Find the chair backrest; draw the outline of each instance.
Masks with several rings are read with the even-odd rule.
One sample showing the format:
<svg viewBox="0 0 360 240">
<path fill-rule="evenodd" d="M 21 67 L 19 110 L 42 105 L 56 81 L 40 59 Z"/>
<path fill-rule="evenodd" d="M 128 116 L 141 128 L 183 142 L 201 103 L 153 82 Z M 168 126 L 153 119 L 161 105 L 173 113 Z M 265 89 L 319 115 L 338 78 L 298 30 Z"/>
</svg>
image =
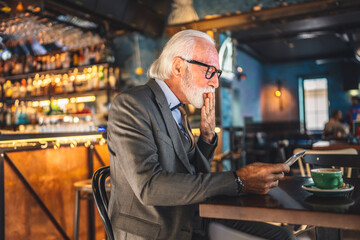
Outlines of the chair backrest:
<svg viewBox="0 0 360 240">
<path fill-rule="evenodd" d="M 304 159 L 306 166 L 307 177 L 310 177 L 310 164 L 320 166 L 333 166 L 340 167 L 344 173 L 344 167 L 346 167 L 348 172 L 347 177 L 351 177 L 352 168 L 360 168 L 360 158 L 356 149 L 352 148 L 343 149 L 339 150 L 314 150 L 302 149 L 298 148 L 294 150 L 294 153 L 304 150 L 306 150 L 306 155 L 305 153 Z M 302 176 L 305 176 L 305 172 L 300 159 L 298 162 L 300 170 Z"/>
<path fill-rule="evenodd" d="M 319 166 L 327 166 L 346 167 L 351 167 L 360 168 L 360 156 L 358 155 L 342 154 L 308 154 L 304 156 L 304 158 L 305 162 L 311 164 Z"/>
<path fill-rule="evenodd" d="M 114 240 L 114 237 L 111 223 L 107 213 L 108 205 L 108 200 L 106 188 L 106 180 L 110 175 L 110 168 L 111 167 L 107 166 L 99 169 L 95 171 L 92 178 L 92 182 L 93 196 L 99 213 L 102 221 L 104 225 L 108 239 L 113 240 Z"/>
</svg>

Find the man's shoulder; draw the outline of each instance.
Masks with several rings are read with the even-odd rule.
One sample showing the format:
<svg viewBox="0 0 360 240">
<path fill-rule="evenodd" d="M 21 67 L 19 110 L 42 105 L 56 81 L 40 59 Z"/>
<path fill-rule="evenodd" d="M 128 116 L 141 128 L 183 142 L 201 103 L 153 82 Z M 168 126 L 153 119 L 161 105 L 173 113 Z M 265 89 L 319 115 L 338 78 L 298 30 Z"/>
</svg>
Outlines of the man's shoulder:
<svg viewBox="0 0 360 240">
<path fill-rule="evenodd" d="M 131 94 L 135 95 L 143 93 L 150 90 L 150 88 L 145 84 L 137 86 L 136 86 L 128 89 L 124 91 L 121 93 L 119 94 L 128 94 L 132 95 Z"/>
<path fill-rule="evenodd" d="M 117 101 L 127 99 L 132 99 L 132 98 L 141 100 L 142 99 L 146 98 L 146 96 L 151 96 L 151 92 L 150 88 L 146 85 L 139 85 L 123 91 L 118 94 L 114 100 L 115 101 Z"/>
</svg>

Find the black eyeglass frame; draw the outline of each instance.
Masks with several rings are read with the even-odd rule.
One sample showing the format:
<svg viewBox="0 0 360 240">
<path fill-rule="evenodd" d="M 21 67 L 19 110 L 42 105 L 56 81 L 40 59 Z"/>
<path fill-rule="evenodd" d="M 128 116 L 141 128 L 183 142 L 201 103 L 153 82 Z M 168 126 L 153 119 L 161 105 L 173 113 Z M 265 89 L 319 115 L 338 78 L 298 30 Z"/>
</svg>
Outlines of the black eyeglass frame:
<svg viewBox="0 0 360 240">
<path fill-rule="evenodd" d="M 206 79 L 211 79 L 215 74 L 216 72 L 219 80 L 222 73 L 222 70 L 218 69 L 215 67 L 211 65 L 206 64 L 195 60 L 191 60 L 185 59 L 181 57 L 180 58 L 189 63 L 198 65 L 202 66 L 207 67 L 207 70 L 205 76 Z M 212 68 L 216 69 L 214 70 L 216 71 L 210 72 L 208 71 Z M 211 74 L 210 77 L 208 77 L 209 73 Z"/>
</svg>

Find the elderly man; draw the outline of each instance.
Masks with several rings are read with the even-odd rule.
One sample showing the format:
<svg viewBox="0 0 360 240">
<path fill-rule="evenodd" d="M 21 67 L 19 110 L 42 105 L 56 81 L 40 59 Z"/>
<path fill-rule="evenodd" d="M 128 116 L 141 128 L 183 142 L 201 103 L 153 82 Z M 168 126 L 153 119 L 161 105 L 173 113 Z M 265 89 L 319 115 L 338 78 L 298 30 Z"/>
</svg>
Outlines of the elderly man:
<svg viewBox="0 0 360 240">
<path fill-rule="evenodd" d="M 277 186 L 278 182 L 289 169 L 285 164 L 264 164 L 258 163 L 246 166 L 235 172 L 224 172 L 210 173 L 210 163 L 217 143 L 217 136 L 214 131 L 215 127 L 215 90 L 218 86 L 221 73 L 219 69 L 219 58 L 213 41 L 207 34 L 193 30 L 186 30 L 176 34 L 169 40 L 160 56 L 149 69 L 150 80 L 144 85 L 133 88 L 118 95 L 113 101 L 109 115 L 108 130 L 108 144 L 112 182 L 109 215 L 114 231 L 115 238 L 120 240 L 147 239 L 181 240 L 200 239 L 207 239 L 208 220 L 201 219 L 197 212 L 198 203 L 212 197 L 221 195 L 236 196 L 241 192 L 248 193 L 265 194 L 273 187 Z M 238 230 L 270 239 L 294 239 L 293 235 L 287 230 L 263 223 L 222 220 L 214 220 Z M 201 110 L 200 137 L 196 143 L 190 131 L 182 105 L 190 103 Z"/>
</svg>

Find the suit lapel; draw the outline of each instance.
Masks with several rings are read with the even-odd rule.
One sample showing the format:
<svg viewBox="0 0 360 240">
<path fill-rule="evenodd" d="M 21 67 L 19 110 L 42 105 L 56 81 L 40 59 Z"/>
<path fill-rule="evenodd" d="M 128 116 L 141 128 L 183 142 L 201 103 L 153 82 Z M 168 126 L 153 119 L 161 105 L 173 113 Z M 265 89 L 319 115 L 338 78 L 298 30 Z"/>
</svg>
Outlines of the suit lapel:
<svg viewBox="0 0 360 240">
<path fill-rule="evenodd" d="M 155 98 L 160 109 L 160 111 L 164 119 L 164 123 L 167 129 L 173 144 L 173 146 L 178 157 L 182 162 L 188 171 L 191 173 L 193 172 L 191 168 L 190 163 L 187 157 L 187 155 L 182 142 L 181 137 L 179 134 L 178 127 L 173 117 L 165 96 L 161 89 L 155 81 L 155 80 L 152 79 L 147 82 L 147 84 L 155 94 Z"/>
</svg>

